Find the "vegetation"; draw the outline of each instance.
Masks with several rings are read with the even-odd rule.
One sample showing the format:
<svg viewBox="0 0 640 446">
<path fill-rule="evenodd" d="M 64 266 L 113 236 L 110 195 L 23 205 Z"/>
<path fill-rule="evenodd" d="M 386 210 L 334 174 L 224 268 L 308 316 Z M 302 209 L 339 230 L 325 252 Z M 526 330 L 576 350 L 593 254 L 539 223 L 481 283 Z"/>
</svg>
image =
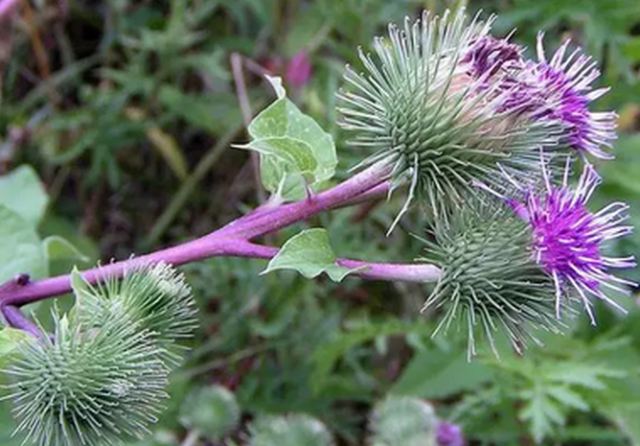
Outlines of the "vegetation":
<svg viewBox="0 0 640 446">
<path fill-rule="evenodd" d="M 549 55 L 568 37 L 596 59 L 602 72 L 599 85 L 613 87 L 594 107 L 619 113 L 614 160 L 593 160 L 603 180 L 588 206 L 595 211 L 616 200 L 630 204 L 630 225 L 640 228 L 640 3 L 624 0 L 457 0 L 282 0 L 64 1 L 21 2 L 0 18 L 0 282 L 7 288 L 26 281 L 82 270 L 165 248 L 202 236 L 264 204 L 272 191 L 291 201 L 329 188 L 354 175 L 348 170 L 373 153 L 362 147 L 347 147 L 353 133 L 344 130 L 345 63 L 365 71 L 356 49 L 386 34 L 386 24 L 417 18 L 425 8 L 442 14 L 448 8 L 499 14 L 493 32 L 501 37 L 518 28 L 512 40 L 527 47 L 527 57 L 534 57 L 537 30 L 544 30 Z M 472 348 L 466 323 L 431 337 L 449 314 L 437 305 L 447 294 L 432 283 L 409 281 L 368 281 L 362 263 L 336 260 L 345 256 L 367 261 L 412 263 L 415 258 L 442 261 L 458 251 L 455 222 L 438 224 L 433 235 L 423 231 L 434 215 L 416 211 L 411 175 L 393 177 L 399 187 L 386 202 L 380 198 L 313 216 L 274 233 L 257 234 L 266 245 L 284 247 L 278 254 L 249 246 L 253 258 L 214 258 L 180 267 L 187 280 L 164 264 L 130 271 L 129 280 L 91 287 L 74 272 L 73 294 L 30 304 L 22 309 L 38 323 L 20 328 L 53 333 L 52 351 L 37 350 L 42 365 L 74 357 L 77 374 L 94 373 L 91 353 L 78 350 L 65 336 L 75 332 L 109 355 L 114 343 L 128 348 L 117 361 L 144 362 L 143 389 L 133 372 L 105 361 L 100 377 L 116 400 L 124 384 L 154 401 L 150 412 L 134 405 L 118 415 L 132 424 L 150 424 L 150 433 L 128 446 L 319 444 L 326 445 L 457 444 L 437 430 L 459 425 L 468 444 L 640 445 L 640 313 L 635 296 L 609 295 L 627 314 L 600 302 L 595 303 L 596 327 L 584 312 L 564 322 L 563 333 L 535 332 L 540 343 L 520 344 L 526 335 L 520 325 Z M 299 118 L 324 144 L 310 144 L 318 162 L 301 174 L 309 185 L 307 191 L 296 178 L 278 181 L 291 165 L 274 163 L 260 173 L 255 161 L 275 148 L 258 142 L 277 136 L 259 113 L 267 108 L 277 117 Z M 0 366 L 32 377 L 29 387 L 16 385 L 10 374 L 3 375 L 0 395 L 37 399 L 38 374 L 18 360 L 25 331 L 0 330 Z M 9 401 L 0 402 L 0 445 L 21 445 L 24 435 L 11 436 L 19 421 L 44 420 L 30 440 L 64 441 L 65 432 L 41 398 L 41 413 L 12 416 Z M 639 254 L 639 231 L 610 245 L 607 255 L 618 258 Z M 509 255 L 520 275 L 531 270 L 528 260 L 493 243 L 493 252 Z M 479 228 L 473 246 L 484 243 L 496 228 L 469 211 Z M 408 169 L 424 148 L 393 158 L 399 170 Z M 70 412 L 94 400 L 93 388 L 72 401 Z M 485 272 L 473 251 L 463 256 L 481 279 Z M 317 257 L 304 264 L 297 255 L 310 242 Z M 117 326 L 96 335 L 111 319 L 115 307 L 123 309 Z M 499 222 L 518 231 L 525 224 L 508 215 Z M 640 281 L 640 270 L 632 267 L 619 274 L 630 281 Z M 547 296 L 554 297 L 553 281 L 539 279 Z M 13 327 L 20 326 L 21 315 L 5 311 Z M 551 324 L 545 316 L 531 322 L 544 328 Z M 428 180 L 417 178 L 416 187 L 435 187 Z M 553 301 L 526 305 L 554 309 Z M 501 183 L 479 178 L 498 191 Z M 458 275 L 445 282 L 454 288 Z M 420 312 L 429 295 L 432 305 Z M 442 196 L 424 198 L 440 204 Z M 169 399 L 162 394 L 167 379 Z M 340 156 L 331 157 L 331 143 Z M 136 435 L 137 425 L 124 430 Z"/>
</svg>

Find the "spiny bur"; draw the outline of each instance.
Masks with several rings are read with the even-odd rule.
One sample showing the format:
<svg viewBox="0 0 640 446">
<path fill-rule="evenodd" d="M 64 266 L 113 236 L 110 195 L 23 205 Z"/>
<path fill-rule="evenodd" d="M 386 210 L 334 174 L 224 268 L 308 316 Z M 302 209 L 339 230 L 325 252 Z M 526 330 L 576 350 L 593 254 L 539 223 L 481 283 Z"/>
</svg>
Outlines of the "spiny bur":
<svg viewBox="0 0 640 446">
<path fill-rule="evenodd" d="M 374 408 L 370 422 L 370 428 L 371 434 L 370 446 L 394 446 L 398 445 L 415 446 L 436 446 L 436 418 L 435 413 L 431 405 L 419 399 L 400 396 L 389 396 L 377 404 Z"/>
</svg>

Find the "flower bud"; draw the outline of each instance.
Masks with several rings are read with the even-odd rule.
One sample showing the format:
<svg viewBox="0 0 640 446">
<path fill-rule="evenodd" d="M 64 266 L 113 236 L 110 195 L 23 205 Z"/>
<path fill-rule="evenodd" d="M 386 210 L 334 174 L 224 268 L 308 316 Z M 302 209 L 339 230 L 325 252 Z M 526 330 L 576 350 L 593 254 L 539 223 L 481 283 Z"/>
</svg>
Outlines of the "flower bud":
<svg viewBox="0 0 640 446">
<path fill-rule="evenodd" d="M 440 421 L 437 426 L 437 440 L 438 446 L 464 446 L 465 440 L 461 429 L 458 425 L 446 422 Z"/>
<path fill-rule="evenodd" d="M 371 445 L 376 446 L 415 445 L 435 446 L 436 425 L 437 421 L 433 407 L 420 399 L 400 396 L 389 396 L 377 404 L 374 409 L 371 420 L 372 440 Z"/>
<path fill-rule="evenodd" d="M 147 426 L 157 421 L 162 401 L 166 398 L 165 389 L 169 371 L 161 359 L 161 352 L 153 341 L 149 331 L 139 329 L 114 313 L 106 316 L 99 331 L 86 326 L 77 318 L 64 318 L 57 320 L 52 338 L 22 344 L 20 359 L 5 372 L 16 381 L 8 386 L 9 398 L 13 403 L 13 415 L 17 422 L 17 432 L 25 432 L 25 443 L 41 446 L 78 446 L 119 444 L 124 437 L 138 438 L 148 433 Z"/>
<path fill-rule="evenodd" d="M 305 51 L 301 51 L 294 56 L 289 62 L 286 68 L 286 79 L 293 87 L 300 88 L 307 84 L 311 76 L 312 67 L 308 55 Z"/>
<path fill-rule="evenodd" d="M 87 324 L 98 327 L 102 326 L 102 315 L 115 312 L 148 330 L 165 353 L 165 358 L 176 366 L 180 360 L 180 347 L 177 342 L 185 338 L 191 337 L 197 325 L 195 303 L 190 288 L 186 283 L 183 275 L 171 266 L 161 262 L 154 264 L 139 266 L 127 272 L 121 280 L 110 279 L 103 283 L 94 286 L 84 283 L 76 286 L 76 292 L 81 310 L 78 314 Z"/>
</svg>

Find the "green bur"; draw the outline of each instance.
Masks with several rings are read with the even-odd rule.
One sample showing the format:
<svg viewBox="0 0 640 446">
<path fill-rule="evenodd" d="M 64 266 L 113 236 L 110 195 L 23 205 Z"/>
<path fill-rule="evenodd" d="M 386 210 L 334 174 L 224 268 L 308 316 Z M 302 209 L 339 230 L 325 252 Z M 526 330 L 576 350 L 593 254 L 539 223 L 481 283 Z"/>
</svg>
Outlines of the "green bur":
<svg viewBox="0 0 640 446">
<path fill-rule="evenodd" d="M 427 246 L 428 257 L 421 259 L 437 264 L 442 270 L 442 276 L 424 306 L 424 310 L 431 308 L 442 308 L 445 314 L 433 335 L 441 331 L 447 331 L 454 322 L 462 324 L 468 330 L 469 356 L 475 354 L 475 340 L 478 329 L 489 341 L 493 350 L 497 354 L 494 338 L 499 331 L 505 333 L 515 349 L 521 351 L 527 340 L 538 341 L 533 331 L 537 329 L 559 331 L 562 325 L 556 317 L 556 300 L 553 279 L 536 264 L 530 249 L 532 235 L 528 224 L 517 216 L 510 207 L 491 196 L 481 197 L 475 195 L 467 198 L 464 207 L 450 212 L 437 221 L 433 230 L 434 240 L 422 240 Z"/>
<path fill-rule="evenodd" d="M 170 266 L 162 262 L 151 265 L 145 265 L 134 268 L 127 272 L 122 280 L 109 280 L 97 286 L 88 285 L 76 272 L 73 278 L 74 288 L 80 309 L 78 316 L 86 322 L 98 326 L 102 325 L 100 314 L 116 313 L 128 318 L 150 332 L 155 341 L 164 352 L 164 359 L 175 366 L 181 362 L 181 353 L 184 349 L 177 342 L 192 337 L 197 326 L 195 302 L 190 288 L 186 283 L 183 275 Z"/>
<path fill-rule="evenodd" d="M 431 405 L 419 399 L 407 397 L 389 396 L 375 406 L 370 424 L 372 435 L 370 443 L 373 446 L 436 446 L 435 432 L 437 419 Z"/>
<path fill-rule="evenodd" d="M 198 388 L 194 389 L 188 396 L 182 405 L 181 414 L 181 420 L 182 424 L 191 429 L 198 431 L 203 436 L 212 441 L 219 441 L 226 436 L 226 434 L 237 426 L 240 420 L 241 412 L 235 397 L 233 393 L 221 386 L 210 386 L 212 387 Z"/>
<path fill-rule="evenodd" d="M 33 340 L 22 344 L 21 357 L 5 371 L 15 382 L 7 387 L 13 404 L 13 415 L 18 424 L 17 430 L 26 434 L 25 443 L 41 446 L 54 446 L 115 445 L 127 437 L 138 438 L 148 433 L 147 426 L 156 422 L 164 399 L 169 370 L 161 358 L 160 351 L 148 332 L 139 328 L 117 315 L 104 320 L 101 330 L 86 330 L 86 326 L 77 319 L 64 317 L 56 322 L 53 339 Z"/>
<path fill-rule="evenodd" d="M 359 52 L 365 71 L 360 73 L 348 67 L 345 77 L 346 87 L 341 93 L 341 126 L 353 134 L 352 145 L 371 155 L 362 163 L 367 166 L 383 159 L 393 166 L 393 189 L 404 183 L 410 183 L 405 209 L 416 195 L 426 201 L 432 211 L 439 212 L 443 204 L 460 203 L 463 192 L 472 190 L 475 180 L 490 184 L 501 176 L 500 167 L 513 175 L 533 177 L 539 172 L 540 153 L 539 148 L 556 144 L 559 130 L 555 124 L 532 119 L 518 109 L 504 109 L 506 83 L 501 74 L 476 80 L 468 74 L 463 62 L 465 54 L 477 39 L 489 34 L 492 21 L 468 20 L 463 11 L 456 14 L 447 13 L 441 18 L 426 14 L 412 25 L 407 19 L 402 29 L 390 25 L 388 37 L 375 39 L 373 47 L 374 55 Z"/>
<path fill-rule="evenodd" d="M 334 444 L 330 434 L 323 423 L 311 417 L 304 415 L 295 414 L 288 416 L 266 416 L 260 418 L 252 424 L 251 429 L 252 438 L 249 442 L 249 446 L 330 446 Z"/>
<path fill-rule="evenodd" d="M 7 398 L 13 402 L 13 415 L 17 422 L 17 432 L 24 433 L 26 442 L 42 446 L 95 446 L 120 444 L 125 439 L 144 437 L 150 433 L 148 427 L 156 422 L 167 396 L 165 390 L 170 372 L 180 362 L 177 341 L 192 334 L 195 327 L 194 302 L 183 276 L 165 263 L 141 266 L 126 273 L 122 280 L 110 279 L 97 286 L 91 286 L 75 271 L 72 278 L 76 304 L 69 316 L 54 315 L 55 327 L 51 338 L 31 339 L 20 344 L 17 357 L 5 371 L 12 379 Z"/>
</svg>

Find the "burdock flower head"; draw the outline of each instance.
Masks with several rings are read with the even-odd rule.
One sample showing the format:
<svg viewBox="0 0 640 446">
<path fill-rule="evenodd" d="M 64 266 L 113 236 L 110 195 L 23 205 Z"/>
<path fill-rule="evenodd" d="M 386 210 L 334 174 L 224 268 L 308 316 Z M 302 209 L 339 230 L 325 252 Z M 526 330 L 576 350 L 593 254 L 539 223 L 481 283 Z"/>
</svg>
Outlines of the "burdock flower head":
<svg viewBox="0 0 640 446">
<path fill-rule="evenodd" d="M 592 85 L 600 75 L 596 61 L 577 48 L 566 56 L 570 41 L 565 41 L 550 59 L 546 58 L 543 43 L 543 34 L 539 33 L 537 43 L 538 62 L 528 61 L 515 74 L 514 82 L 517 86 L 511 90 L 511 97 L 507 102 L 508 107 L 522 107 L 529 110 L 536 119 L 547 119 L 557 122 L 563 126 L 561 143 L 583 155 L 587 153 L 600 158 L 610 158 L 609 154 L 602 150 L 602 146 L 608 147 L 615 138 L 616 114 L 612 112 L 593 112 L 589 110 L 590 103 L 607 93 L 609 88 L 593 89 Z"/>
<path fill-rule="evenodd" d="M 606 256 L 603 250 L 605 242 L 630 233 L 632 228 L 623 224 L 626 218 L 627 205 L 620 203 L 613 203 L 597 212 L 591 212 L 586 206 L 600 180 L 592 165 L 586 164 L 576 188 L 571 188 L 568 184 L 570 165 L 568 161 L 562 184 L 558 186 L 553 185 L 546 170 L 543 167 L 544 189 L 530 187 L 523 190 L 524 196 L 522 202 L 511 199 L 510 202 L 520 217 L 529 223 L 532 235 L 532 251 L 536 262 L 553 278 L 556 291 L 556 313 L 560 316 L 561 300 L 576 296 L 581 300 L 591 320 L 595 324 L 591 298 L 600 299 L 622 310 L 619 306 L 602 291 L 602 287 L 613 289 L 626 294 L 627 290 L 615 284 L 634 285 L 629 282 L 613 275 L 609 272 L 609 268 L 627 268 L 635 266 L 633 257 L 615 258 Z"/>
<path fill-rule="evenodd" d="M 426 245 L 425 260 L 441 267 L 442 274 L 434 290 L 425 303 L 424 309 L 443 309 L 444 315 L 434 334 L 448 331 L 453 325 L 462 324 L 468 332 L 469 357 L 474 356 L 477 336 L 482 334 L 490 343 L 495 353 L 494 338 L 499 331 L 506 333 L 514 348 L 520 352 L 529 340 L 538 342 L 534 331 L 541 329 L 557 332 L 563 327 L 554 314 L 554 285 L 552 277 L 537 264 L 531 254 L 531 231 L 526 222 L 517 216 L 509 206 L 491 196 L 477 193 L 465 195 L 465 205 L 457 210 L 453 210 L 435 222 L 431 238 L 422 240 Z"/>
<path fill-rule="evenodd" d="M 491 184 L 498 175 L 497 163 L 518 176 L 530 176 L 539 170 L 538 148 L 557 144 L 557 121 L 535 118 L 532 109 L 514 101 L 512 90 L 522 88 L 514 79 L 514 71 L 522 68 L 521 48 L 505 39 L 497 39 L 488 35 L 493 18 L 485 22 L 475 19 L 469 21 L 461 11 L 453 16 L 447 13 L 441 18 L 427 14 L 413 24 L 407 20 L 402 29 L 390 25 L 388 38 L 379 38 L 374 41 L 375 56 L 360 51 L 360 56 L 366 72 L 361 74 L 348 67 L 346 77 L 347 87 L 341 94 L 342 127 L 357 133 L 352 143 L 372 152 L 364 164 L 385 160 L 393 166 L 393 184 L 410 183 L 409 196 L 424 196 L 435 211 L 443 203 L 459 203 L 463 191 L 469 189 L 475 179 Z"/>
</svg>

